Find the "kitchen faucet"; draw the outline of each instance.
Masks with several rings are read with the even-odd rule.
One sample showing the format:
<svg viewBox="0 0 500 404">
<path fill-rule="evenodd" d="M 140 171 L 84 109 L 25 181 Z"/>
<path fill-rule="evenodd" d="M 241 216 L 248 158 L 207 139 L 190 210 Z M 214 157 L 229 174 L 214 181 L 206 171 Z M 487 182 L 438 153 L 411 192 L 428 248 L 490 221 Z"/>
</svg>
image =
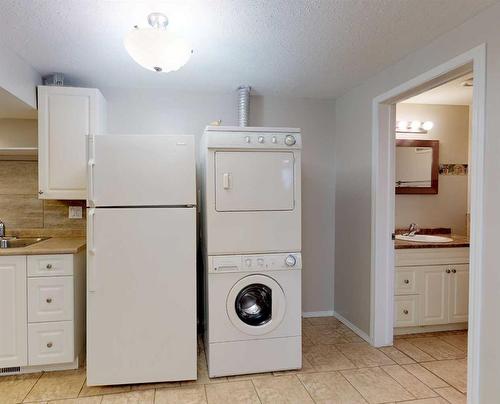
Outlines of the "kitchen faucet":
<svg viewBox="0 0 500 404">
<path fill-rule="evenodd" d="M 4 237 L 5 235 L 5 225 L 0 219 L 0 237 Z"/>
<path fill-rule="evenodd" d="M 417 224 L 415 223 L 411 223 L 409 227 L 408 232 L 403 235 L 407 236 L 413 236 L 420 230 Z"/>
</svg>

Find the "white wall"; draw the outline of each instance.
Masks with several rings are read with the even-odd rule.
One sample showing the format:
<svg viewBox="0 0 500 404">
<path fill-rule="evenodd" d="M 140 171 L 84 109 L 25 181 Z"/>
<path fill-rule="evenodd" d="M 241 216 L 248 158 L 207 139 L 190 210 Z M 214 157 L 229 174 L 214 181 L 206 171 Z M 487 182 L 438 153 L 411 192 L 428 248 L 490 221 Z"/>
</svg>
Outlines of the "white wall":
<svg viewBox="0 0 500 404">
<path fill-rule="evenodd" d="M 0 87 L 6 90 L 30 106 L 36 109 L 36 86 L 41 84 L 41 76 L 33 67 L 4 45 L 0 43 Z"/>
<path fill-rule="evenodd" d="M 498 132 L 500 125 L 500 29 L 500 4 L 496 4 L 470 20 L 380 73 L 338 99 L 336 103 L 335 151 L 336 171 L 336 204 L 335 309 L 367 333 L 370 329 L 370 297 L 371 215 L 371 119 L 373 98 L 482 43 L 487 43 L 486 139 L 485 158 L 485 189 L 483 257 L 483 277 L 482 292 L 477 295 L 481 300 L 481 326 L 480 385 L 481 403 L 487 404 L 497 402 L 500 395 L 500 385 L 497 378 L 500 373 L 500 324 L 498 317 L 500 282 L 498 247 L 500 240 L 498 230 L 500 226 L 500 140 Z"/>
<path fill-rule="evenodd" d="M 451 228 L 454 234 L 467 235 L 466 217 L 467 211 L 467 191 L 468 175 L 439 175 L 438 182 L 438 194 L 397 194 L 395 198 L 395 228 L 407 228 L 410 223 L 415 222 L 422 228 L 431 228 L 442 227 Z M 434 122 L 434 126 L 428 133 L 423 135 L 405 134 L 404 139 L 410 138 L 439 141 L 439 164 L 468 164 L 469 110 L 469 106 L 449 105 L 433 105 L 401 103 L 396 106 L 396 120 L 401 121 L 417 120 Z"/>
<path fill-rule="evenodd" d="M 303 312 L 332 311 L 333 295 L 334 204 L 334 177 L 332 157 L 333 151 L 333 102 L 327 101 L 295 98 L 263 97 L 253 96 L 251 101 L 250 122 L 251 126 L 282 126 L 301 127 L 303 131 L 303 245 Z M 171 93 L 160 90 L 130 90 L 105 88 L 101 89 L 108 103 L 108 132 L 113 133 L 179 133 L 194 134 L 199 140 L 205 126 L 214 120 L 221 119 L 223 124 L 230 125 L 237 123 L 237 114 L 236 94 L 222 95 L 205 94 Z"/>
</svg>

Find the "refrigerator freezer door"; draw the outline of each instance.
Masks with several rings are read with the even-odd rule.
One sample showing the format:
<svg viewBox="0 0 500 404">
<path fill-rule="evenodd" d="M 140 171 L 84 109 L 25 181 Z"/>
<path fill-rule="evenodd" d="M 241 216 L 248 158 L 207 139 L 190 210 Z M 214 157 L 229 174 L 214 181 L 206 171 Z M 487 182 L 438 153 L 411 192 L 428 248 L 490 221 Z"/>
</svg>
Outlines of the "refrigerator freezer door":
<svg viewBox="0 0 500 404">
<path fill-rule="evenodd" d="M 87 336 L 87 384 L 92 385 L 122 384 L 196 379 L 196 361 L 197 357 L 196 336 L 196 271 L 195 208 L 96 208 L 88 229 L 92 244 L 88 253 Z"/>
<path fill-rule="evenodd" d="M 89 206 L 145 206 L 196 205 L 195 161 L 194 137 L 189 135 L 97 135 L 89 138 L 89 165 L 88 172 Z"/>
</svg>

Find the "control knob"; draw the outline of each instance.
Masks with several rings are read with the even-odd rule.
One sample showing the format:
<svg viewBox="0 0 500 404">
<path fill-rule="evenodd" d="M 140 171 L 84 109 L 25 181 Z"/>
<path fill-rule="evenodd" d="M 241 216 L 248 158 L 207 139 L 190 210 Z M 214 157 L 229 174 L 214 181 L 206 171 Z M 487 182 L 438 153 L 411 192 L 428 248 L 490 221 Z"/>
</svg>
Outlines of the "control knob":
<svg viewBox="0 0 500 404">
<path fill-rule="evenodd" d="M 295 266 L 296 262 L 296 258 L 292 255 L 288 255 L 285 260 L 285 264 L 289 267 L 291 267 Z"/>
<path fill-rule="evenodd" d="M 246 143 L 250 143 L 251 140 L 249 136 L 245 136 L 245 138 L 244 139 Z"/>
<path fill-rule="evenodd" d="M 287 135 L 284 140 L 286 145 L 291 146 L 295 145 L 296 144 L 296 140 L 294 136 L 292 135 Z"/>
<path fill-rule="evenodd" d="M 264 137 L 263 136 L 259 136 L 258 138 L 258 142 L 260 143 L 264 143 Z"/>
</svg>

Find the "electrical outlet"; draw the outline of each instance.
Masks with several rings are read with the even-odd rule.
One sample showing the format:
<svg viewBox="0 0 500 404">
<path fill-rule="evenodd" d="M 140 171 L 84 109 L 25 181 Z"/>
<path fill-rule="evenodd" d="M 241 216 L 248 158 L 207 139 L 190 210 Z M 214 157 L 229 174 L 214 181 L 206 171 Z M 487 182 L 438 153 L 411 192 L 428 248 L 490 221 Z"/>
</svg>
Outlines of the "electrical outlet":
<svg viewBox="0 0 500 404">
<path fill-rule="evenodd" d="M 71 219 L 82 219 L 82 214 L 83 214 L 81 206 L 69 206 L 69 216 L 67 216 Z"/>
</svg>

